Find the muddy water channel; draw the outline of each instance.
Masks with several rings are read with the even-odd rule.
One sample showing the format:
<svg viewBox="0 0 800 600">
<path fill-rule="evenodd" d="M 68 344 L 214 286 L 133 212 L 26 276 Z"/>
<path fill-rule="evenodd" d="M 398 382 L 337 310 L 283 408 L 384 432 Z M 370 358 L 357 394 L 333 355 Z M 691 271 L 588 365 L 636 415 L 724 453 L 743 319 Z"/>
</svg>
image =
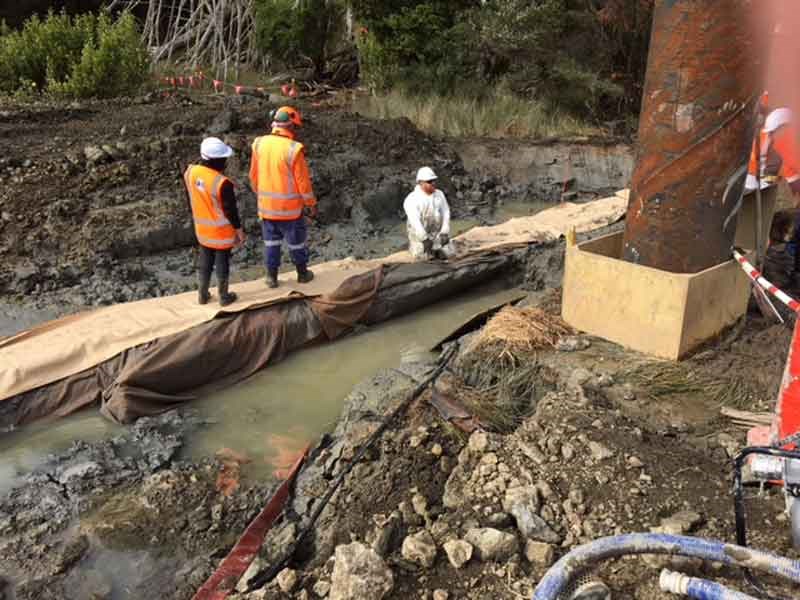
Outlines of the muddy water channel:
<svg viewBox="0 0 800 600">
<path fill-rule="evenodd" d="M 299 351 L 237 386 L 204 397 L 191 404 L 207 424 L 185 442 L 181 452 L 184 458 L 201 459 L 227 447 L 251 460 L 243 469 L 243 477 L 268 478 L 275 468 L 283 466 L 289 455 L 331 429 L 340 412 L 343 401 L 354 385 L 382 368 L 397 367 L 400 363 L 428 359 L 430 346 L 446 335 L 475 313 L 518 295 L 518 290 L 505 290 L 497 286 L 477 288 L 461 296 L 438 303 L 422 310 L 350 336 L 336 342 Z M 0 437 L 0 495 L 11 488 L 20 476 L 46 462 L 48 454 L 65 450 L 76 440 L 91 442 L 109 438 L 123 429 L 109 422 L 92 410 L 54 421 L 25 427 Z"/>
<path fill-rule="evenodd" d="M 438 303 L 423 310 L 397 319 L 345 339 L 299 352 L 239 385 L 205 398 L 194 404 L 203 416 L 217 423 L 202 430 L 189 441 L 186 450 L 193 459 L 208 456 L 226 447 L 248 457 L 252 462 L 245 466 L 244 473 L 259 476 L 269 473 L 274 467 L 285 467 L 286 458 L 332 428 L 340 412 L 343 401 L 355 384 L 369 377 L 382 368 L 396 367 L 404 362 L 415 362 L 429 358 L 430 347 L 478 311 L 519 295 L 519 290 L 499 290 L 482 287 L 459 297 Z"/>
</svg>

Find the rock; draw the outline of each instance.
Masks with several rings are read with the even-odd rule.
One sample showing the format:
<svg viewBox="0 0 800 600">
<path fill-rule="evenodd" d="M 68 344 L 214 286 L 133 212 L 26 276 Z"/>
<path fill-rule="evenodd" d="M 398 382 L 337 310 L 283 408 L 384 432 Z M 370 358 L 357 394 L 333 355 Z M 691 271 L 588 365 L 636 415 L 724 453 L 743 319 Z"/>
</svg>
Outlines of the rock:
<svg viewBox="0 0 800 600">
<path fill-rule="evenodd" d="M 332 577 L 330 595 L 330 600 L 381 600 L 394 588 L 394 577 L 392 571 L 388 569 L 382 558 L 373 550 L 358 542 L 354 542 L 350 544 L 338 546 L 335 551 L 335 559 Z"/>
<path fill-rule="evenodd" d="M 428 531 L 424 530 L 416 534 L 406 537 L 402 545 L 401 553 L 404 559 L 427 568 L 433 566 L 437 551 L 435 542 Z"/>
<path fill-rule="evenodd" d="M 614 384 L 614 380 L 612 376 L 608 374 L 603 374 L 598 377 L 597 382 L 599 386 L 605 388 L 609 387 Z"/>
<path fill-rule="evenodd" d="M 681 511 L 662 520 L 659 527 L 652 528 L 653 533 L 661 533 L 675 535 L 684 535 L 689 533 L 702 524 L 704 520 L 701 514 L 693 511 Z"/>
<path fill-rule="evenodd" d="M 98 164 L 109 161 L 111 158 L 101 147 L 93 145 L 89 145 L 84 148 L 84 155 L 88 163 L 93 164 Z"/>
<path fill-rule="evenodd" d="M 538 465 L 542 465 L 547 462 L 547 458 L 535 444 L 531 443 L 526 443 L 521 440 L 518 440 L 517 445 L 522 454 Z"/>
<path fill-rule="evenodd" d="M 570 461 L 575 455 L 575 449 L 573 445 L 568 442 L 562 445 L 561 450 L 562 455 L 565 461 Z"/>
<path fill-rule="evenodd" d="M 513 520 L 511 515 L 505 512 L 498 512 L 490 515 L 487 520 L 488 524 L 493 527 L 502 529 L 513 525 Z"/>
<path fill-rule="evenodd" d="M 279 587 L 283 592 L 289 594 L 295 587 L 298 580 L 297 572 L 293 569 L 285 568 L 276 575 L 276 580 Z"/>
<path fill-rule="evenodd" d="M 502 504 L 504 512 L 513 513 L 515 508 L 522 505 L 526 505 L 531 512 L 538 513 L 540 505 L 538 489 L 533 486 L 517 486 L 515 487 L 509 487 L 506 491 Z"/>
<path fill-rule="evenodd" d="M 207 133 L 215 136 L 224 134 L 234 130 L 238 127 L 239 119 L 238 113 L 229 107 L 224 109 L 216 115 L 212 122 L 207 129 Z"/>
<path fill-rule="evenodd" d="M 459 569 L 471 559 L 473 552 L 473 546 L 468 542 L 461 540 L 450 540 L 445 543 L 443 547 L 450 563 L 454 568 Z"/>
<path fill-rule="evenodd" d="M 517 523 L 517 528 L 524 537 L 528 539 L 550 543 L 559 543 L 561 540 L 560 536 L 554 531 L 542 517 L 531 511 L 529 507 L 524 505 L 518 505 L 512 513 Z"/>
<path fill-rule="evenodd" d="M 329 594 L 331 587 L 330 583 L 323 580 L 319 580 L 314 584 L 313 589 L 314 594 L 320 598 L 325 597 Z"/>
<path fill-rule="evenodd" d="M 531 540 L 527 540 L 525 548 L 525 556 L 530 563 L 538 566 L 547 567 L 551 566 L 554 562 L 555 552 L 553 546 L 549 544 Z"/>
<path fill-rule="evenodd" d="M 266 565 L 262 559 L 256 556 L 236 585 L 236 591 L 243 593 L 246 592 L 248 586 L 247 582 L 258 573 L 263 570 Z"/>
<path fill-rule="evenodd" d="M 573 352 L 586 349 L 591 345 L 590 341 L 579 337 L 567 337 L 558 340 L 556 344 L 556 350 L 564 352 Z"/>
<path fill-rule="evenodd" d="M 428 502 L 426 498 L 422 495 L 418 493 L 413 495 L 411 500 L 412 506 L 416 514 L 424 518 L 428 515 Z"/>
<path fill-rule="evenodd" d="M 374 515 L 373 518 L 376 526 L 372 533 L 368 538 L 372 548 L 377 554 L 384 558 L 388 556 L 396 546 L 396 541 L 402 521 L 401 513 L 395 511 L 387 517 L 383 515 Z"/>
<path fill-rule="evenodd" d="M 518 541 L 516 536 L 505 532 L 490 528 L 473 528 L 468 531 L 464 539 L 474 546 L 478 558 L 483 561 L 500 561 L 507 560 L 518 551 Z"/>
<path fill-rule="evenodd" d="M 468 442 L 468 447 L 471 452 L 478 454 L 484 453 L 488 448 L 489 444 L 488 435 L 484 432 L 477 431 L 472 433 Z"/>
<path fill-rule="evenodd" d="M 446 590 L 440 589 L 435 589 L 432 596 L 433 600 L 448 600 L 449 598 L 449 594 Z"/>
<path fill-rule="evenodd" d="M 588 445 L 590 452 L 594 460 L 599 461 L 605 460 L 614 456 L 614 453 L 608 448 L 602 444 L 594 441 L 590 441 Z"/>
<path fill-rule="evenodd" d="M 440 444 L 436 443 L 431 447 L 431 453 L 435 456 L 441 456 L 443 452 L 442 446 Z"/>
<path fill-rule="evenodd" d="M 122 158 L 122 153 L 118 149 L 113 146 L 109 144 L 102 144 L 101 148 L 103 152 L 115 160 Z"/>
<path fill-rule="evenodd" d="M 309 600 L 310 597 L 308 591 L 304 589 L 303 589 L 295 596 L 295 600 Z"/>
<path fill-rule="evenodd" d="M 411 526 L 421 526 L 424 522 L 423 518 L 418 515 L 410 503 L 406 501 L 401 501 L 398 505 L 398 509 L 405 524 Z"/>
<path fill-rule="evenodd" d="M 577 387 L 581 387 L 585 385 L 593 379 L 592 373 L 587 369 L 580 367 L 572 371 L 566 384 L 568 388 Z"/>
<path fill-rule="evenodd" d="M 627 463 L 629 467 L 634 468 L 643 468 L 644 464 L 638 457 L 634 456 L 630 456 L 627 460 Z"/>
</svg>

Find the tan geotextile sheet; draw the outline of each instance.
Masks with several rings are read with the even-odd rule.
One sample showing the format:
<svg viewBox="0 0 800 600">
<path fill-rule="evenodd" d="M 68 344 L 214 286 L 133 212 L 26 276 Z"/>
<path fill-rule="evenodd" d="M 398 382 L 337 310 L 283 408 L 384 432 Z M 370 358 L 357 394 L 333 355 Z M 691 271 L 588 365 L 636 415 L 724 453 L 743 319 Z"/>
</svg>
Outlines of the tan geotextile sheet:
<svg viewBox="0 0 800 600">
<path fill-rule="evenodd" d="M 203 306 L 196 304 L 196 293 L 186 293 L 173 296 L 115 305 L 70 316 L 48 323 L 0 341 L 0 401 L 81 372 L 137 346 L 184 331 L 213 319 L 220 314 L 219 306 L 213 303 Z M 556 239 L 573 227 L 579 232 L 589 231 L 616 222 L 624 215 L 627 204 L 626 193 L 619 193 L 614 196 L 584 204 L 563 203 L 529 217 L 517 218 L 496 226 L 474 228 L 456 239 L 459 257 L 508 245 L 515 245 Z M 408 252 L 401 252 L 377 261 L 342 260 L 314 266 L 316 277 L 312 283 L 300 286 L 293 282 L 292 276 L 281 281 L 281 287 L 276 290 L 267 289 L 261 279 L 237 284 L 232 287 L 240 299 L 225 309 L 225 314 L 286 301 L 291 298 L 316 297 L 334 293 L 347 278 L 363 274 L 384 264 L 410 261 Z"/>
</svg>

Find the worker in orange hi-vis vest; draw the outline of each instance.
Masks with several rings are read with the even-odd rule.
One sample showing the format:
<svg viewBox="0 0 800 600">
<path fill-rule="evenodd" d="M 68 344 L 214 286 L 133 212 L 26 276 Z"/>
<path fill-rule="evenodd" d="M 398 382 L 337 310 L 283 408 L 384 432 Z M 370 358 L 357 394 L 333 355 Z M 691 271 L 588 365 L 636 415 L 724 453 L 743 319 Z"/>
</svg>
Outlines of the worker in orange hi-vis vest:
<svg viewBox="0 0 800 600">
<path fill-rule="evenodd" d="M 274 111 L 270 134 L 256 138 L 252 145 L 252 155 L 249 175 L 252 187 L 257 197 L 259 214 L 262 224 L 262 234 L 265 247 L 266 283 L 271 288 L 278 287 L 278 272 L 281 262 L 281 242 L 286 239 L 291 259 L 295 266 L 299 283 L 307 283 L 313 279 L 313 272 L 308 269 L 307 231 L 304 215 L 313 218 L 317 215 L 316 199 L 313 191 L 303 144 L 295 139 L 297 130 L 302 126 L 302 117 L 295 108 L 284 106 Z"/>
<path fill-rule="evenodd" d="M 200 246 L 198 304 L 207 304 L 211 297 L 209 288 L 212 271 L 216 268 L 220 305 L 227 306 L 236 300 L 236 294 L 229 291 L 229 269 L 231 250 L 245 241 L 232 182 L 223 173 L 227 160 L 233 153 L 233 149 L 217 138 L 205 138 L 201 145 L 201 161 L 188 167 L 184 174 L 184 180 L 188 193 L 193 217 L 195 233 Z"/>
</svg>

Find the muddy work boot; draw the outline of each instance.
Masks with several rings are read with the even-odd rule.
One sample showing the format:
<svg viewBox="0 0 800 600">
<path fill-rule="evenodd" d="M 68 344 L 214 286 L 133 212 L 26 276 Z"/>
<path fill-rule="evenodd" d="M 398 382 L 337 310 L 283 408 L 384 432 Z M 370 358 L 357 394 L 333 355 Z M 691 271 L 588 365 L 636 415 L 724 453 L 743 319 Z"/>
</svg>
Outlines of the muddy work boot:
<svg viewBox="0 0 800 600">
<path fill-rule="evenodd" d="M 276 288 L 279 286 L 278 277 L 278 270 L 268 270 L 266 278 L 266 285 L 270 288 Z"/>
<path fill-rule="evenodd" d="M 211 300 L 211 295 L 209 291 L 210 281 L 210 277 L 200 274 L 198 277 L 199 282 L 198 293 L 198 304 L 203 305 L 207 304 Z"/>
<path fill-rule="evenodd" d="M 312 271 L 308 270 L 305 265 L 296 267 L 297 275 L 297 282 L 301 284 L 308 283 L 314 279 L 314 275 Z"/>
<path fill-rule="evenodd" d="M 222 306 L 226 306 L 231 304 L 237 300 L 237 294 L 228 291 L 229 281 L 228 279 L 221 279 L 218 281 L 219 297 L 219 304 Z"/>
</svg>

